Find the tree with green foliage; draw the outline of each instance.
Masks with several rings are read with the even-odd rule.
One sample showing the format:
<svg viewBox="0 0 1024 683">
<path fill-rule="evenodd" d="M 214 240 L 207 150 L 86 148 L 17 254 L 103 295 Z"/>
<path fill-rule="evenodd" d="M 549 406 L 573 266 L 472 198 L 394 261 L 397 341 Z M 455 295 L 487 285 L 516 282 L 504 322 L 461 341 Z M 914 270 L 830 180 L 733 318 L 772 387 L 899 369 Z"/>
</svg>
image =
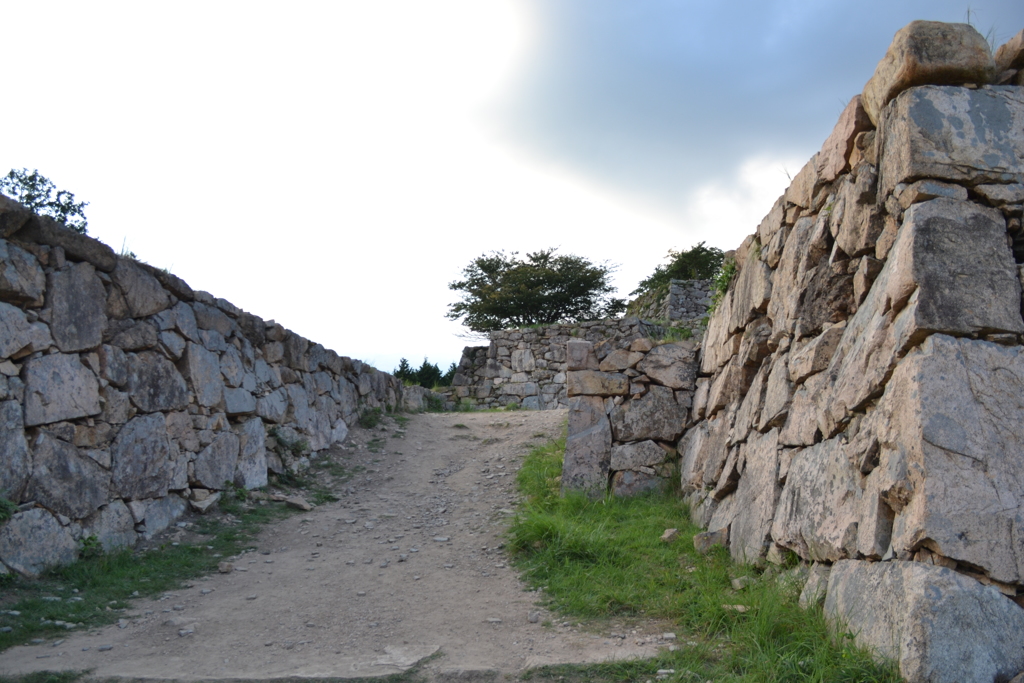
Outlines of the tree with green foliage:
<svg viewBox="0 0 1024 683">
<path fill-rule="evenodd" d="M 723 259 L 723 252 L 719 249 L 712 247 L 706 247 L 703 241 L 688 250 L 682 251 L 669 250 L 667 258 L 669 263 L 657 266 L 653 274 L 640 282 L 637 288 L 630 295 L 635 296 L 668 286 L 670 280 L 705 280 L 714 278 L 722 267 Z"/>
<path fill-rule="evenodd" d="M 625 300 L 609 297 L 616 290 L 608 280 L 615 267 L 605 264 L 595 264 L 583 257 L 557 254 L 554 248 L 526 254 L 526 259 L 520 259 L 517 252 L 506 253 L 498 251 L 477 257 L 463 271 L 464 279 L 449 283 L 450 290 L 462 292 L 462 300 L 450 305 L 447 317 L 452 320 L 462 319 L 464 325 L 477 333 L 528 325 L 589 320 L 616 316 L 625 310 Z"/>
<path fill-rule="evenodd" d="M 404 382 L 415 382 L 415 372 L 407 359 L 403 357 L 400 360 L 399 366 L 392 373 L 393 376 Z"/>
<path fill-rule="evenodd" d="M 438 365 L 431 363 L 425 357 L 422 365 L 417 370 L 413 370 L 407 359 L 401 357 L 399 365 L 391 374 L 397 378 L 405 382 L 431 389 L 435 387 L 450 386 L 457 368 L 455 363 L 452 363 L 446 372 L 442 373 Z"/>
<path fill-rule="evenodd" d="M 36 213 L 48 216 L 62 223 L 72 231 L 82 234 L 87 234 L 87 221 L 83 209 L 89 202 L 76 202 L 74 194 L 65 190 L 58 190 L 52 181 L 40 174 L 38 170 L 23 169 L 19 170 L 12 169 L 6 176 L 0 177 L 0 193 L 12 198 Z"/>
</svg>

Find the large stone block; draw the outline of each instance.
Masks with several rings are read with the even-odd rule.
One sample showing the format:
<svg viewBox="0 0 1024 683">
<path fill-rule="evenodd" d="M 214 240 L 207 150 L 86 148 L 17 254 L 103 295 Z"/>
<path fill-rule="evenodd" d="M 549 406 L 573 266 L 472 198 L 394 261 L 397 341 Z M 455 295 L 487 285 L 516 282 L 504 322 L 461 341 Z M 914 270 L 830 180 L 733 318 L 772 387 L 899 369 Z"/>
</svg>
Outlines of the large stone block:
<svg viewBox="0 0 1024 683">
<path fill-rule="evenodd" d="M 111 475 L 93 460 L 81 454 L 75 446 L 55 438 L 46 432 L 41 432 L 33 442 L 33 471 L 25 492 L 26 498 L 34 500 L 50 510 L 74 519 L 83 519 L 108 502 Z"/>
<path fill-rule="evenodd" d="M 268 485 L 267 464 L 265 443 L 266 439 L 266 433 L 261 419 L 257 417 L 248 420 L 236 428 L 239 440 L 239 454 L 234 477 L 234 483 L 247 489 L 253 489 Z"/>
<path fill-rule="evenodd" d="M 967 336 L 980 333 L 1024 331 L 1020 310 L 1020 287 L 1011 253 L 1006 245 L 1005 222 L 997 210 L 949 199 L 941 198 L 914 205 L 905 213 L 904 221 L 887 261 L 860 308 L 849 321 L 828 369 L 836 387 L 819 420 L 826 438 L 836 432 L 851 413 L 880 392 L 898 357 L 930 333 L 941 332 Z"/>
<path fill-rule="evenodd" d="M 34 307 L 43 306 L 46 284 L 45 273 L 34 256 L 21 248 L 4 240 L 0 240 L 0 300 Z"/>
<path fill-rule="evenodd" d="M 223 396 L 224 385 L 221 379 L 219 357 L 199 344 L 189 342 L 183 358 L 179 363 L 179 369 L 188 380 L 195 394 L 197 403 L 202 406 L 213 407 L 221 403 Z"/>
<path fill-rule="evenodd" d="M 851 99 L 841 114 L 837 123 L 832 132 L 823 145 L 816 159 L 818 176 L 821 182 L 830 183 L 849 169 L 849 161 L 857 134 L 872 128 L 872 123 L 862 105 L 860 95 Z M 767 244 L 767 240 L 762 240 L 763 245 Z"/>
<path fill-rule="evenodd" d="M 166 529 L 183 515 L 187 508 L 187 502 L 177 495 L 171 494 L 148 504 L 145 513 L 145 534 L 147 538 L 151 538 L 156 534 Z"/>
<path fill-rule="evenodd" d="M 47 304 L 50 316 L 50 328 L 54 341 L 60 350 L 66 353 L 91 349 L 100 345 L 107 322 L 105 311 L 106 294 L 102 283 L 91 264 L 81 263 L 52 273 L 49 277 Z"/>
<path fill-rule="evenodd" d="M 611 470 L 637 470 L 641 467 L 651 467 L 663 463 L 667 456 L 667 450 L 654 441 L 648 440 L 624 444 L 612 447 L 610 465 Z"/>
<path fill-rule="evenodd" d="M 567 372 L 567 392 L 569 397 L 581 395 L 594 396 L 621 396 L 629 393 L 629 381 L 626 375 L 618 373 L 609 373 L 592 370 L 581 370 Z M 514 393 L 509 389 L 505 389 L 510 393 Z"/>
<path fill-rule="evenodd" d="M 53 354 L 29 360 L 21 372 L 26 385 L 25 406 L 25 426 L 33 426 L 100 414 L 102 410 L 99 399 L 99 385 L 95 374 L 80 361 L 78 355 Z"/>
<path fill-rule="evenodd" d="M 673 441 L 680 437 L 687 423 L 689 403 L 684 406 L 677 402 L 674 392 L 666 387 L 652 385 L 643 397 L 625 402 L 613 409 L 611 413 L 611 426 L 615 440 L 621 442 L 646 440 Z"/>
<path fill-rule="evenodd" d="M 765 312 L 772 295 L 772 270 L 761 260 L 755 249 L 749 249 L 745 261 L 738 264 L 739 271 L 732 284 L 733 294 L 730 311 L 730 332 L 740 331 L 751 321 Z"/>
<path fill-rule="evenodd" d="M 857 167 L 855 176 L 852 174 L 845 177 L 839 186 L 835 217 L 832 222 L 837 244 L 850 258 L 874 253 L 878 239 L 882 232 L 884 225 L 883 218 L 876 201 L 877 195 L 877 170 L 869 164 L 863 163 Z"/>
<path fill-rule="evenodd" d="M 829 577 L 824 612 L 838 632 L 854 634 L 858 645 L 874 651 L 878 657 L 898 661 L 901 676 L 909 683 L 988 683 L 1008 680 L 1024 669 L 1024 611 L 993 588 L 985 586 L 950 569 L 917 562 L 871 562 L 844 560 L 834 564 Z"/>
<path fill-rule="evenodd" d="M 77 559 L 78 545 L 69 529 L 61 525 L 51 513 L 41 508 L 33 508 L 27 511 L 16 513 L 0 530 L 0 561 L 12 569 L 27 577 L 36 578 L 46 569 L 50 567 L 69 564 Z"/>
<path fill-rule="evenodd" d="M 112 274 L 112 278 L 121 291 L 127 304 L 130 315 L 135 318 L 141 318 L 161 312 L 170 305 L 170 296 L 156 278 L 141 268 L 131 260 L 126 258 L 119 258 Z"/>
<path fill-rule="evenodd" d="M 48 328 L 44 323 L 30 323 L 23 311 L 16 307 L 6 303 L 0 302 L 0 359 L 9 358 L 16 359 L 34 352 L 46 350 L 52 343 L 52 339 Z"/>
<path fill-rule="evenodd" d="M 89 236 L 72 231 L 62 224 L 46 216 L 32 216 L 18 234 L 18 239 L 30 241 L 54 247 L 61 247 L 67 256 L 75 260 L 89 262 L 101 271 L 110 272 L 115 268 L 118 258 L 109 246 Z"/>
<path fill-rule="evenodd" d="M 137 355 L 131 355 L 128 359 L 128 372 L 127 389 L 132 402 L 142 412 L 172 411 L 185 409 L 189 402 L 188 388 L 184 379 L 172 363 L 161 354 L 154 352 L 144 352 Z"/>
<path fill-rule="evenodd" d="M 1024 445 L 1024 397 L 1019 389 L 1024 383 L 1024 349 L 935 335 L 897 366 L 878 405 L 875 430 L 879 446 L 879 470 L 886 475 L 880 486 L 881 495 L 895 514 L 891 542 L 896 553 L 910 553 L 923 546 L 939 554 L 984 570 L 991 578 L 1008 583 L 1024 583 L 1024 474 L 1020 466 L 1020 454 Z"/>
<path fill-rule="evenodd" d="M 256 400 L 250 391 L 243 388 L 225 388 L 224 393 L 225 411 L 229 416 L 246 415 L 250 415 L 256 412 Z"/>
<path fill-rule="evenodd" d="M 770 543 L 770 534 L 780 493 L 778 482 L 779 459 L 778 430 L 773 429 L 766 434 L 753 434 L 741 447 L 740 458 L 746 462 L 737 487 L 730 500 L 721 504 L 709 523 L 709 529 L 721 529 L 729 527 L 729 540 L 730 552 L 734 560 L 741 563 L 752 563 L 760 561 L 765 555 Z"/>
<path fill-rule="evenodd" d="M 569 421 L 561 484 L 562 492 L 580 491 L 596 497 L 602 496 L 607 491 L 612 438 L 611 429 L 602 398 L 594 396 L 576 396 L 569 399 Z"/>
<path fill-rule="evenodd" d="M 823 213 L 817 217 L 802 217 L 796 221 L 785 244 L 777 267 L 772 277 L 772 296 L 767 309 L 767 315 L 773 322 L 773 337 L 778 338 L 791 333 L 796 325 L 798 311 L 804 298 L 808 273 L 829 256 L 828 239 L 830 231 L 827 213 Z"/>
<path fill-rule="evenodd" d="M 120 497 L 126 500 L 135 500 L 166 496 L 171 476 L 171 462 L 172 448 L 167 433 L 165 419 L 161 413 L 132 418 L 121 430 L 111 445 L 112 471 L 112 490 Z"/>
<path fill-rule="evenodd" d="M 135 530 L 135 521 L 133 515 L 123 501 L 115 499 L 100 509 L 83 523 L 83 536 L 96 536 L 104 551 L 109 552 L 120 548 L 133 546 L 139 537 Z"/>
<path fill-rule="evenodd" d="M 888 196 L 898 184 L 926 178 L 969 184 L 1024 182 L 1024 94 L 1019 87 L 993 87 L 977 90 L 953 87 L 923 86 L 902 93 L 886 112 L 881 126 L 880 189 L 883 197 Z"/>
<path fill-rule="evenodd" d="M 948 23 L 921 20 L 912 22 L 897 32 L 886 54 L 879 63 L 873 75 L 866 85 L 862 94 L 863 105 L 872 122 L 878 124 L 883 107 L 900 93 L 914 86 L 933 84 L 959 85 L 964 83 L 985 84 L 994 76 L 995 66 L 988 43 L 980 33 L 968 24 Z"/>
<path fill-rule="evenodd" d="M 518 349 L 512 351 L 511 358 L 511 364 L 513 372 L 533 372 L 536 368 L 536 362 L 531 349 Z"/>
<path fill-rule="evenodd" d="M 640 471 L 624 470 L 613 473 L 611 481 L 611 491 L 613 495 L 620 497 L 630 497 L 666 488 L 668 484 L 667 480 L 654 474 Z"/>
<path fill-rule="evenodd" d="M 194 463 L 194 479 L 200 485 L 209 489 L 223 489 L 226 482 L 233 482 L 239 457 L 240 443 L 239 436 L 231 432 L 220 432 L 209 445 L 198 454 Z"/>
<path fill-rule="evenodd" d="M 818 336 L 805 343 L 798 343 L 795 350 L 789 355 L 789 379 L 795 384 L 800 384 L 808 377 L 827 368 L 830 363 L 845 329 L 845 323 L 828 328 Z"/>
<path fill-rule="evenodd" d="M 774 518 L 771 534 L 775 542 L 793 550 L 804 559 L 823 561 L 834 561 L 856 555 L 861 490 L 861 473 L 852 465 L 843 439 L 837 438 L 822 442 L 797 452 L 793 458 Z"/>
<path fill-rule="evenodd" d="M 675 389 L 694 390 L 697 370 L 696 353 L 695 347 L 691 344 L 685 342 L 679 343 L 663 344 L 655 347 L 636 365 L 636 369 L 657 383 Z"/>
<path fill-rule="evenodd" d="M 276 423 L 283 423 L 286 417 L 289 404 L 288 393 L 284 388 L 279 388 L 265 396 L 261 397 L 256 400 L 256 414 L 269 422 Z M 415 392 L 410 392 L 411 397 L 415 395 Z"/>
<path fill-rule="evenodd" d="M 17 400 L 0 402 L 0 496 L 16 501 L 21 501 L 21 493 L 31 472 L 32 462 L 24 431 L 22 407 Z"/>
</svg>

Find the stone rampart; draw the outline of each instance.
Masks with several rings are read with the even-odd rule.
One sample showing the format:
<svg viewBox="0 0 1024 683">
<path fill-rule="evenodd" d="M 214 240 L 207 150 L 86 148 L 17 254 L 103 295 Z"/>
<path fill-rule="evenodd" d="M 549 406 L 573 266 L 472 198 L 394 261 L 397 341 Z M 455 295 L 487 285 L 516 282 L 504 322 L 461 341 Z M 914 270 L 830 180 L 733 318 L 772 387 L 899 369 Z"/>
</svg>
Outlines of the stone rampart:
<svg viewBox="0 0 1024 683">
<path fill-rule="evenodd" d="M 566 342 L 577 339 L 603 344 L 608 348 L 627 348 L 634 339 L 656 336 L 664 332 L 660 326 L 635 317 L 626 318 L 583 322 L 575 324 L 557 324 L 490 332 L 490 345 L 465 348 L 450 389 L 444 391 L 449 409 L 464 401 L 481 408 L 515 405 L 528 409 L 554 409 L 566 407 Z"/>
<path fill-rule="evenodd" d="M 833 132 L 734 255 L 737 270 L 703 337 L 691 408 L 665 435 L 679 431 L 680 481 L 694 520 L 709 530 L 696 541 L 725 543 L 737 561 L 782 563 L 790 553 L 816 566 L 804 597 L 823 596 L 828 619 L 859 643 L 896 660 L 908 682 L 1009 680 L 1024 669 L 1024 344 L 1021 273 L 1024 251 L 1024 31 L 992 55 L 984 38 L 968 25 L 915 22 L 900 31 L 861 95 L 850 100 Z M 605 449 L 615 433 L 614 411 L 601 396 L 632 391 L 616 385 L 616 391 L 589 391 L 571 399 L 569 441 L 589 439 L 584 450 Z M 595 480 L 608 476 L 602 450 Z M 677 408 L 670 407 L 647 419 L 652 425 Z M 566 467 L 578 464 L 567 449 Z"/>
<path fill-rule="evenodd" d="M 647 292 L 628 304 L 627 312 L 640 318 L 658 321 L 670 326 L 689 329 L 698 337 L 706 327 L 708 309 L 712 304 L 713 280 L 670 280 L 667 289 Z"/>
<path fill-rule="evenodd" d="M 36 575 L 45 567 L 75 560 L 82 540 L 94 535 L 105 549 L 128 545 L 169 527 L 190 505 L 201 512 L 215 503 L 226 482 L 249 489 L 267 484 L 268 474 L 302 467 L 315 452 L 343 440 L 362 407 L 395 408 L 401 399 L 402 384 L 389 375 L 309 341 L 271 321 L 265 321 L 207 293 L 193 290 L 176 276 L 115 254 L 108 246 L 37 215 L 0 196 L 0 495 L 18 505 L 16 514 L 0 528 L 0 571 Z"/>
</svg>

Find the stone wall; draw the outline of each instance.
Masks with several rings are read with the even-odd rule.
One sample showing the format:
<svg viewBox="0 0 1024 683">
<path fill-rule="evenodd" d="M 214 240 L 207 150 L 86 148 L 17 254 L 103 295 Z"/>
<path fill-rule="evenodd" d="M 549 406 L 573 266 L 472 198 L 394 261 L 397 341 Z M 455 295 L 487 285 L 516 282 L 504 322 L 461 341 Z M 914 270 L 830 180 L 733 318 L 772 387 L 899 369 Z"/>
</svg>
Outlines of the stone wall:
<svg viewBox="0 0 1024 683">
<path fill-rule="evenodd" d="M 394 408 L 401 399 L 402 385 L 395 378 L 309 341 L 271 321 L 265 321 L 205 292 L 194 291 L 178 277 L 133 260 L 119 257 L 110 248 L 0 196 L 0 495 L 18 504 L 18 512 L 0 528 L 0 574 L 13 570 L 32 577 L 48 566 L 75 560 L 82 538 L 95 535 L 106 549 L 129 544 L 167 528 L 190 506 L 203 511 L 215 502 L 226 481 L 249 489 L 267 484 L 268 473 L 301 467 L 307 457 L 345 438 L 349 425 L 363 407 Z M 297 461 L 289 449 L 273 447 L 282 441 L 306 446 Z"/>
<path fill-rule="evenodd" d="M 515 404 L 527 409 L 554 409 L 566 407 L 566 344 L 569 340 L 578 339 L 604 344 L 608 348 L 627 348 L 633 340 L 663 333 L 663 328 L 635 317 L 584 322 L 576 324 L 557 324 L 491 332 L 489 346 L 465 347 L 451 388 L 444 391 L 448 410 L 464 401 L 476 407 L 485 408 Z"/>
<path fill-rule="evenodd" d="M 725 543 L 736 561 L 782 563 L 790 553 L 815 566 L 804 596 L 824 595 L 825 613 L 841 633 L 854 633 L 859 643 L 898 661 L 903 677 L 912 682 L 1009 680 L 1024 669 L 1024 354 L 1021 285 L 1024 254 L 1024 30 L 993 56 L 984 38 L 968 25 L 917 21 L 900 31 L 861 95 L 850 100 L 833 132 L 734 255 L 737 272 L 703 336 L 690 414 L 675 418 L 679 398 L 646 417 L 650 426 L 677 419 L 664 436 L 679 432 L 680 481 L 694 520 L 709 530 L 694 541 Z M 606 396 L 627 391 L 610 374 L 572 400 L 564 484 L 586 489 L 591 483 L 577 472 L 582 453 L 591 458 L 587 470 L 598 485 L 607 478 L 609 439 L 629 440 L 615 429 L 615 414 L 627 411 L 625 399 L 609 413 Z"/>
<path fill-rule="evenodd" d="M 562 478 L 562 491 L 583 491 L 592 496 L 601 496 L 610 490 L 613 495 L 628 496 L 665 487 L 678 472 L 675 444 L 686 427 L 694 393 L 697 368 L 695 343 L 689 342 L 659 344 L 648 338 L 637 338 L 626 347 L 572 340 L 567 343 L 569 422 Z"/>
<path fill-rule="evenodd" d="M 627 313 L 641 318 L 655 320 L 671 326 L 689 329 L 698 337 L 705 329 L 708 310 L 712 303 L 713 287 L 713 280 L 670 280 L 668 288 L 645 293 L 628 304 Z"/>
</svg>

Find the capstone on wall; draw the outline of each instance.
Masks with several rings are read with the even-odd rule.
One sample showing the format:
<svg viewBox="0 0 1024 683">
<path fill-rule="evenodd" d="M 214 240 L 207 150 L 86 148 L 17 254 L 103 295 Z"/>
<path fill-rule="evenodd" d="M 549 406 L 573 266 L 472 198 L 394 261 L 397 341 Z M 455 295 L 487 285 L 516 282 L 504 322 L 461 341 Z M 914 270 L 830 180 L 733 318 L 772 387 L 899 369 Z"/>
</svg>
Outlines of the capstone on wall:
<svg viewBox="0 0 1024 683">
<path fill-rule="evenodd" d="M 482 408 L 516 405 L 526 409 L 554 409 L 566 407 L 566 342 L 577 339 L 603 344 L 605 348 L 627 348 L 633 340 L 663 334 L 663 327 L 634 317 L 496 331 L 489 333 L 490 345 L 465 348 L 450 388 L 442 392 L 446 397 L 446 407 L 451 410 L 462 402 Z"/>
<path fill-rule="evenodd" d="M 271 321 L 264 321 L 165 272 L 115 254 L 108 246 L 64 227 L 0 195 L 0 495 L 18 504 L 18 512 L 0 528 L 0 573 L 15 571 L 32 577 L 48 566 L 74 561 L 82 538 L 95 535 L 105 549 L 128 545 L 167 528 L 190 506 L 202 512 L 214 504 L 226 481 L 249 489 L 267 484 L 268 474 L 300 467 L 317 451 L 343 440 L 362 407 L 395 408 L 401 399 L 402 385 L 395 378 L 307 340 Z M 279 443 L 306 443 L 305 455 L 295 459 L 288 448 L 274 448 Z"/>
</svg>

